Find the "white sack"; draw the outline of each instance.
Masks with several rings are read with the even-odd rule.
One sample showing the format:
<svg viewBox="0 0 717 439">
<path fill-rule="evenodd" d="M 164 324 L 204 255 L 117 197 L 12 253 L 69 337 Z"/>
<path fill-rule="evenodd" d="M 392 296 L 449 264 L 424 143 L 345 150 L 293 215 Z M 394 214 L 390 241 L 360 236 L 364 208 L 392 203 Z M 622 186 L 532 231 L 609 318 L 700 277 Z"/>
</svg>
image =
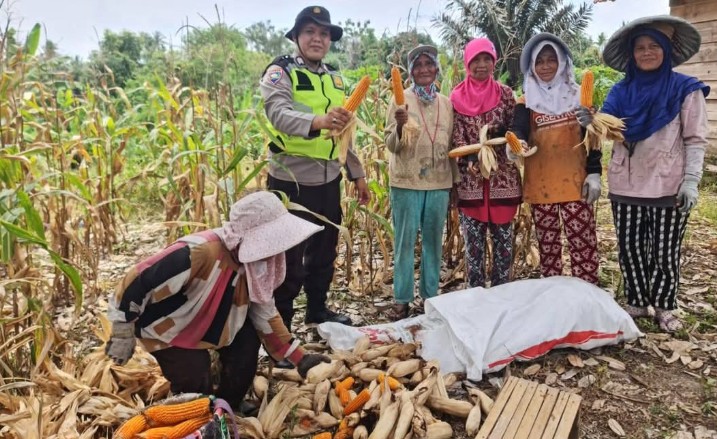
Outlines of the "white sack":
<svg viewBox="0 0 717 439">
<path fill-rule="evenodd" d="M 333 323 L 319 324 L 319 334 L 327 340 L 333 349 L 351 349 L 357 339 L 367 333 L 376 344 L 400 340 L 406 342 L 417 341 L 422 344 L 421 355 L 426 360 L 435 359 L 440 362 L 442 372 L 465 372 L 470 380 L 480 380 L 483 373 L 498 371 L 514 360 L 531 360 L 545 354 L 553 348 L 572 347 L 585 350 L 632 340 L 642 335 L 628 314 L 603 290 L 591 284 L 572 277 L 552 277 L 517 281 L 488 289 L 478 288 L 452 292 L 425 301 L 425 315 L 387 324 L 355 328 Z"/>
</svg>

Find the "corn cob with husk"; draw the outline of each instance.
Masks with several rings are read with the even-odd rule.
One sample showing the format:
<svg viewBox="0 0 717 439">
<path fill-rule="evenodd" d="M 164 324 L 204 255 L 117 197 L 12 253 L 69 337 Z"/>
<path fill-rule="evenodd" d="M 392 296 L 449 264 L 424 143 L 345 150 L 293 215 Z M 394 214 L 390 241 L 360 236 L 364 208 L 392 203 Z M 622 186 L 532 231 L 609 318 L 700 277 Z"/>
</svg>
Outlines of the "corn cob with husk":
<svg viewBox="0 0 717 439">
<path fill-rule="evenodd" d="M 529 157 L 533 155 L 537 150 L 537 146 L 533 146 L 527 150 L 524 149 L 522 143 L 518 138 L 516 134 L 511 131 L 507 131 L 505 137 L 506 141 L 510 148 L 513 154 L 519 157 L 519 163 L 522 164 L 522 158 Z"/>
<path fill-rule="evenodd" d="M 371 81 L 369 76 L 365 75 L 358 83 L 349 97 L 344 103 L 343 108 L 352 113 L 352 116 L 348 123 L 340 130 L 331 129 L 325 137 L 332 138 L 338 145 L 338 159 L 341 164 L 345 163 L 349 147 L 353 141 L 356 129 L 357 121 L 355 113 L 361 103 L 366 97 Z"/>
<path fill-rule="evenodd" d="M 391 70 L 391 79 L 392 89 L 394 96 L 395 102 L 397 106 L 402 106 L 405 104 L 405 100 L 403 84 L 401 77 L 400 69 L 396 66 L 393 66 Z"/>
<path fill-rule="evenodd" d="M 405 148 L 412 147 L 420 131 L 420 127 L 416 121 L 409 115 L 408 120 L 402 128 L 400 141 L 402 146 Z M 400 70 L 396 65 L 391 70 L 391 86 L 394 96 L 395 105 L 399 107 L 404 107 L 405 103 L 405 98 L 402 80 Z M 405 108 L 407 111 L 407 106 Z"/>
<path fill-rule="evenodd" d="M 624 122 L 620 119 L 611 115 L 599 112 L 594 112 L 592 122 L 586 128 L 586 132 L 583 141 L 575 147 L 584 145 L 587 151 L 601 149 L 603 141 L 607 140 L 614 141 L 623 141 L 624 137 L 622 133 L 625 127 Z M 592 109 L 593 102 L 594 82 L 594 75 L 589 69 L 584 73 L 581 88 L 581 105 L 588 108 Z"/>
<path fill-rule="evenodd" d="M 478 153 L 478 164 L 481 175 L 486 179 L 490 178 L 490 174 L 498 169 L 498 163 L 496 153 L 493 147 L 498 145 L 502 145 L 506 143 L 506 137 L 497 137 L 492 139 L 488 139 L 488 125 L 484 125 L 480 130 L 479 139 L 479 143 L 457 147 L 448 152 L 449 157 L 456 158 Z"/>
</svg>

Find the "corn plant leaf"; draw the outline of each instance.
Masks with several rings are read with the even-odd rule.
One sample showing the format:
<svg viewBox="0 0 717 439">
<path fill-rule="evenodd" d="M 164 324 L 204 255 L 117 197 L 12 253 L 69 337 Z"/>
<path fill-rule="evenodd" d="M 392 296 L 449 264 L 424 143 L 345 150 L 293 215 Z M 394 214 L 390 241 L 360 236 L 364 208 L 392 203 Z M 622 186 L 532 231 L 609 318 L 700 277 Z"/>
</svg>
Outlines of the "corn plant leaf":
<svg viewBox="0 0 717 439">
<path fill-rule="evenodd" d="M 25 213 L 25 220 L 28 228 L 38 236 L 42 241 L 46 241 L 44 226 L 43 222 L 39 214 L 33 205 L 27 193 L 21 190 L 17 192 L 17 198 L 20 205 L 23 209 Z"/>
<path fill-rule="evenodd" d="M 224 177 L 229 173 L 234 170 L 235 167 L 246 157 L 248 153 L 248 149 L 240 147 L 237 147 L 229 163 L 222 172 L 219 176 L 220 178 Z"/>
<path fill-rule="evenodd" d="M 46 240 L 36 235 L 31 231 L 22 228 L 14 224 L 8 222 L 4 220 L 0 220 L 0 224 L 4 227 L 11 233 L 20 239 L 40 246 L 47 251 L 55 264 L 69 280 L 75 293 L 75 312 L 79 314 L 83 298 L 82 283 L 79 273 L 73 266 L 67 263 L 55 252 L 51 250 Z"/>
<path fill-rule="evenodd" d="M 39 23 L 36 23 L 28 34 L 25 42 L 24 51 L 28 56 L 34 56 L 39 46 L 40 39 L 41 27 Z"/>
</svg>

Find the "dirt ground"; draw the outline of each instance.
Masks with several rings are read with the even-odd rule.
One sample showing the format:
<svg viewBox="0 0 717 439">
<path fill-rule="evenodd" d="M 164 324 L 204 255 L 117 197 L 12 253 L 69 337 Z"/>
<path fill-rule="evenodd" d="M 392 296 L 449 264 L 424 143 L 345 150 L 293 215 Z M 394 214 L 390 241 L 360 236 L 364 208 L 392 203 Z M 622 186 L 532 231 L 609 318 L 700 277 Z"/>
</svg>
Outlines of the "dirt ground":
<svg viewBox="0 0 717 439">
<path fill-rule="evenodd" d="M 580 394 L 583 398 L 580 417 L 581 437 L 588 439 L 617 437 L 642 438 L 717 439 L 717 286 L 717 223 L 698 213 L 691 217 L 684 247 L 682 281 L 678 298 L 685 329 L 672 336 L 660 333 L 653 322 L 645 320 L 637 323 L 646 336 L 632 343 L 590 351 L 556 350 L 534 362 L 513 364 L 499 374 L 489 376 L 477 385 L 494 397 L 498 390 L 490 383 L 509 375 L 523 377 Z M 100 288 L 110 292 L 129 266 L 157 250 L 164 242 L 164 230 L 160 223 L 141 222 L 128 227 L 122 246 L 117 253 L 103 260 Z M 603 198 L 598 205 L 598 228 L 601 257 L 601 286 L 617 296 L 619 302 L 624 303 L 617 260 L 616 245 L 608 201 Z M 351 293 L 343 286 L 342 270 L 338 270 L 331 304 L 349 314 L 358 325 L 387 321 L 373 304 L 390 303 L 390 283 L 382 291 L 369 297 Z M 306 341 L 318 341 L 318 336 L 314 330 L 301 325 L 303 304 L 301 297 L 297 302 L 299 309 L 295 323 L 295 333 Z M 88 349 L 97 342 L 85 336 L 90 325 L 88 320 L 67 328 L 71 338 L 84 341 Z M 699 204 L 709 207 L 717 204 L 717 193 L 705 195 Z M 455 437 L 464 437 L 462 421 L 446 419 L 454 425 Z M 87 303 L 87 308 L 99 310 L 106 306 L 102 298 L 96 298 L 94 303 Z M 457 397 L 465 395 L 459 381 L 449 391 Z M 444 292 L 460 289 L 459 280 L 447 284 Z M 72 319 L 57 316 L 59 326 Z"/>
</svg>

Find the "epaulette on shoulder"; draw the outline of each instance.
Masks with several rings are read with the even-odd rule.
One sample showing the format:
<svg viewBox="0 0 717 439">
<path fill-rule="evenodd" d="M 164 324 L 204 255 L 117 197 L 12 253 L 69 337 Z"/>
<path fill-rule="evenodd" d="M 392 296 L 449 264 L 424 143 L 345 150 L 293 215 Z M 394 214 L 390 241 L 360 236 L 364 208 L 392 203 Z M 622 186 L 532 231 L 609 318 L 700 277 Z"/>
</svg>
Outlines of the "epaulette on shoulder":
<svg viewBox="0 0 717 439">
<path fill-rule="evenodd" d="M 281 67 L 288 75 L 289 72 L 287 68 L 290 64 L 294 63 L 294 58 L 290 55 L 283 55 L 275 57 L 272 61 L 265 69 L 262 73 L 262 78 L 270 66 L 277 65 Z"/>
<path fill-rule="evenodd" d="M 324 64 L 327 69 L 328 70 L 332 72 L 338 72 L 338 69 L 334 66 L 330 64 L 326 63 L 324 63 Z"/>
</svg>

